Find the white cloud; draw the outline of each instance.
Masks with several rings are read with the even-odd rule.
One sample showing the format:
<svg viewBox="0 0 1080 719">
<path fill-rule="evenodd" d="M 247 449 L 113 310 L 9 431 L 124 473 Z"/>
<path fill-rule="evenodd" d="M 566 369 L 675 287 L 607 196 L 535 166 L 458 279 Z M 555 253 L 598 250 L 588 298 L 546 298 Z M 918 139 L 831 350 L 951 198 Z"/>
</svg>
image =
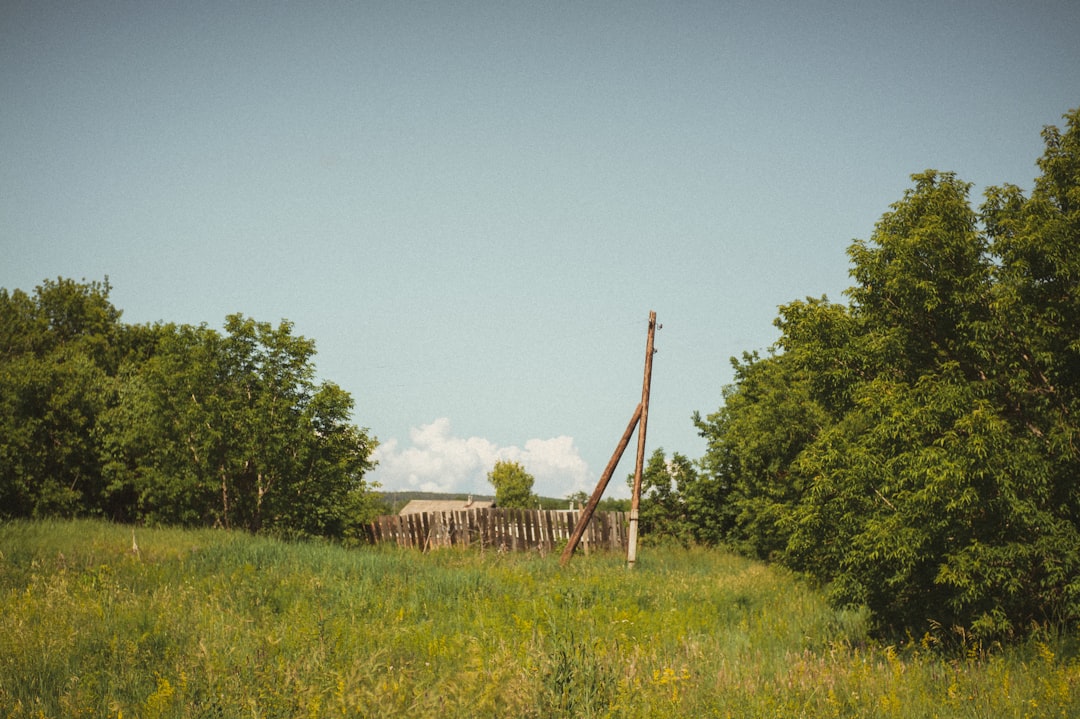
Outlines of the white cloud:
<svg viewBox="0 0 1080 719">
<path fill-rule="evenodd" d="M 452 435 L 449 418 L 438 418 L 434 422 L 409 430 L 409 446 L 401 446 L 396 437 L 383 441 L 374 453 L 379 465 L 368 477 L 388 490 L 406 490 L 490 494 L 494 491 L 485 478 L 497 460 L 518 461 L 536 480 L 534 491 L 542 496 L 563 497 L 577 491 L 591 492 L 589 469 L 569 436 L 527 440 L 522 448 L 515 446 L 500 447 L 482 437 L 461 438 Z"/>
</svg>

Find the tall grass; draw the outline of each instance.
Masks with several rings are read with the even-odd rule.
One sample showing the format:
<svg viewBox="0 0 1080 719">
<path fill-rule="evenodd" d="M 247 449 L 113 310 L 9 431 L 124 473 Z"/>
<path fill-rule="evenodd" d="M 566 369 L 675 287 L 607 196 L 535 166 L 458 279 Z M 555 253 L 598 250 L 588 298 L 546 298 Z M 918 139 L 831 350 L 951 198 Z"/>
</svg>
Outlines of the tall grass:
<svg viewBox="0 0 1080 719">
<path fill-rule="evenodd" d="M 1080 668 L 1068 637 L 1052 636 L 992 652 L 970 644 L 946 655 L 914 639 L 897 648 L 868 641 L 862 613 L 831 611 L 819 594 L 784 572 L 717 551 L 646 549 L 630 573 L 619 556 L 594 554 L 560 568 L 555 557 L 446 550 L 426 555 L 383 548 L 344 549 L 322 544 L 291 544 L 222 531 L 136 530 L 138 552 L 132 551 L 131 528 L 94 522 L 18 522 L 0 526 L 0 717 L 995 717 L 1080 717 Z"/>
</svg>

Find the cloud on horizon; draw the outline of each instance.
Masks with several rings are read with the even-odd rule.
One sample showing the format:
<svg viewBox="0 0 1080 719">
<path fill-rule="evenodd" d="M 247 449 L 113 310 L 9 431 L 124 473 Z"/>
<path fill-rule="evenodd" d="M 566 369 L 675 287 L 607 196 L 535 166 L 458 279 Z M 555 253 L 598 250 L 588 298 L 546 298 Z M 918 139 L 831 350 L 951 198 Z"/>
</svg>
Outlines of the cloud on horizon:
<svg viewBox="0 0 1080 719">
<path fill-rule="evenodd" d="M 492 494 L 494 490 L 487 481 L 487 474 L 498 460 L 519 462 L 535 479 L 534 491 L 542 496 L 563 497 L 578 491 L 591 492 L 588 467 L 575 446 L 573 438 L 565 435 L 548 439 L 528 439 L 523 448 L 515 446 L 501 447 L 482 437 L 461 438 L 453 435 L 450 420 L 445 417 L 409 430 L 409 446 L 402 446 L 395 437 L 382 442 L 373 454 L 379 465 L 368 477 L 387 490 Z"/>
</svg>

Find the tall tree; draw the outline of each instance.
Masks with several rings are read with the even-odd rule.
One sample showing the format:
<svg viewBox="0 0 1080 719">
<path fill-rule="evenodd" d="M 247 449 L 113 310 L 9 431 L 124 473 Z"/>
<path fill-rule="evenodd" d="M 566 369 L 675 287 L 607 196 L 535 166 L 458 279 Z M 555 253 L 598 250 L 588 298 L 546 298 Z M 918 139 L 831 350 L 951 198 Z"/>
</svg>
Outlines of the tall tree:
<svg viewBox="0 0 1080 719">
<path fill-rule="evenodd" d="M 108 377 L 119 362 L 120 312 L 109 302 L 109 281 L 89 283 L 62 279 L 45 281 L 31 294 L 0 289 L 0 516 L 42 516 L 93 513 L 100 511 L 101 475 L 95 422 L 108 403 Z"/>
<path fill-rule="evenodd" d="M 350 521 L 348 510 L 356 508 L 355 496 L 366 488 L 363 478 L 376 442 L 347 421 L 353 406 L 351 396 L 332 383 L 314 384 L 314 343 L 293 333 L 288 321 L 276 327 L 234 314 L 226 319 L 224 335 L 203 326 L 160 326 L 157 349 L 149 360 L 133 364 L 122 376 L 120 400 L 105 422 L 109 440 L 111 489 L 116 493 L 137 496 L 136 514 L 150 521 L 217 524 L 221 526 L 304 534 L 341 534 Z"/>
<path fill-rule="evenodd" d="M 777 322 L 782 334 L 769 358 L 745 357 L 718 413 L 696 422 L 709 443 L 702 465 L 706 483 L 720 489 L 727 538 L 827 581 L 837 602 L 868 604 L 882 627 L 923 629 L 932 624 L 962 624 L 986 637 L 1004 636 L 1045 621 L 1072 622 L 1080 618 L 1080 441 L 1080 260 L 1080 110 L 1067 114 L 1067 131 L 1047 127 L 1040 176 L 1029 199 L 1016 186 L 991 187 L 978 214 L 969 206 L 969 186 L 951 174 L 928 171 L 913 177 L 914 185 L 879 221 L 871 238 L 851 246 L 853 286 L 847 308 L 813 300 L 785 305 Z"/>
<path fill-rule="evenodd" d="M 231 493 L 227 462 L 232 434 L 227 420 L 228 376 L 222 364 L 221 335 L 203 325 L 197 326 L 168 324 L 155 326 L 149 332 L 155 336 L 155 347 L 149 358 L 125 364 L 118 377 L 117 402 L 102 419 L 108 490 L 113 506 L 122 506 L 128 518 L 155 523 L 191 525 L 202 524 L 231 527 L 230 501 Z"/>
<path fill-rule="evenodd" d="M 977 349 L 972 346 L 988 316 L 989 287 L 992 267 L 985 238 L 977 229 L 977 216 L 967 200 L 971 184 L 959 181 L 954 174 L 928 171 L 913 176 L 915 186 L 880 219 L 870 242 L 856 241 L 849 249 L 855 286 L 848 291 L 856 315 L 863 320 L 863 329 L 878 341 L 878 359 L 885 364 L 880 368 L 912 380 L 922 372 L 953 360 L 968 377 L 976 378 L 981 370 Z"/>
</svg>

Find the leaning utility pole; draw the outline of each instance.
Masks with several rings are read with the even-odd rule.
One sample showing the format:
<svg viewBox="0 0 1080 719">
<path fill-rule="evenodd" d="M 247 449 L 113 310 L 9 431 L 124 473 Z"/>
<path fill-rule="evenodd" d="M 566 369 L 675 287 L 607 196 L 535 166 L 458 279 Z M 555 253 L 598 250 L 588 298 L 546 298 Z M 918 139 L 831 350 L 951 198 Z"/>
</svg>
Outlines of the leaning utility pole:
<svg viewBox="0 0 1080 719">
<path fill-rule="evenodd" d="M 640 498 L 642 481 L 651 378 L 654 338 L 656 326 L 656 312 L 650 311 L 642 395 L 640 406 L 641 410 L 639 423 L 637 453 L 629 523 L 627 555 L 627 566 L 631 569 L 635 566 L 636 557 Z"/>
<path fill-rule="evenodd" d="M 645 371 L 645 378 L 641 402 L 636 407 L 632 417 L 595 490 L 582 512 L 559 561 L 563 566 L 569 561 L 579 543 L 616 467 L 624 452 L 635 429 L 639 429 L 638 440 L 637 461 L 629 531 L 628 554 L 629 567 L 633 567 L 636 556 L 637 515 L 639 502 L 644 451 L 646 420 L 651 380 L 652 357 L 654 353 L 653 344 L 656 325 L 656 313 L 651 311 L 649 318 Z"/>
</svg>

